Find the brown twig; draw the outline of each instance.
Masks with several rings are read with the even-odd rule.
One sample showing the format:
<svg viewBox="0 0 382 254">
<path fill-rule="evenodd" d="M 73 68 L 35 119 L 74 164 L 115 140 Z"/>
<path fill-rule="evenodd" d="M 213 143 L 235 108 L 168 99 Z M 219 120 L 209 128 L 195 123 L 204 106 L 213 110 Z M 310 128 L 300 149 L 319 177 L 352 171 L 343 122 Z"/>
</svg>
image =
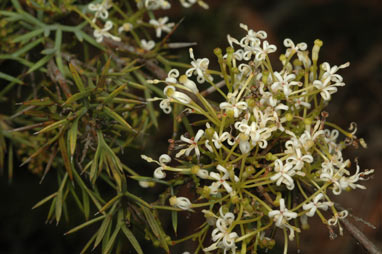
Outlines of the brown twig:
<svg viewBox="0 0 382 254">
<path fill-rule="evenodd" d="M 371 254 L 381 254 L 382 252 L 378 249 L 376 245 L 375 245 L 367 238 L 365 234 L 364 234 L 354 225 L 348 220 L 347 219 L 343 219 L 341 220 L 345 228 L 361 245 Z"/>
</svg>

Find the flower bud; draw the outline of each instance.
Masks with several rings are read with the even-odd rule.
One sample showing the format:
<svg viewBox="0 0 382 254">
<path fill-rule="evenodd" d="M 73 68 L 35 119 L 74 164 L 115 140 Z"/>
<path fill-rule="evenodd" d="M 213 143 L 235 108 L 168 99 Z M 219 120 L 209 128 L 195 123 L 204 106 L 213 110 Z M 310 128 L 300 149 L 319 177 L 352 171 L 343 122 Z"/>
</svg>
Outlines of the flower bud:
<svg viewBox="0 0 382 254">
<path fill-rule="evenodd" d="M 320 48 L 323 44 L 323 42 L 321 40 L 317 39 L 314 42 L 314 46 L 312 52 L 312 58 L 313 62 L 317 62 L 318 58 L 318 55 Z"/>
</svg>

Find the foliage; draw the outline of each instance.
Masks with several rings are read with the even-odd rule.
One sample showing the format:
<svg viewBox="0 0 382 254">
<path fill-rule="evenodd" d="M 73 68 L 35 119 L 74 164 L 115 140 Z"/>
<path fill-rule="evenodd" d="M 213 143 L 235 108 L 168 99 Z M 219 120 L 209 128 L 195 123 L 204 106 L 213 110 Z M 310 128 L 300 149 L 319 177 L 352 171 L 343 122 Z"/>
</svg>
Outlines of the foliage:
<svg viewBox="0 0 382 254">
<path fill-rule="evenodd" d="M 318 62 L 318 55 L 322 42 L 316 39 L 310 56 L 305 43 L 294 44 L 290 39 L 285 39 L 286 52 L 279 57 L 283 68 L 275 72 L 268 55 L 277 49 L 268 42 L 264 31 L 256 32 L 241 24 L 246 34 L 240 41 L 228 35 L 229 46 L 225 54 L 218 48 L 214 50 L 220 70 L 210 70 L 208 58 L 195 58 L 193 50 L 189 49 L 191 64 L 174 60 L 171 49 L 192 46 L 188 43 L 170 43 L 170 37 L 179 25 L 168 21 L 168 17 L 156 17 L 157 11 L 169 9 L 172 3 L 162 0 L 110 1 L 106 0 L 89 2 L 71 0 L 31 1 L 2 1 L 0 14 L 1 38 L 0 64 L 16 66 L 17 71 L 5 68 L 0 73 L 0 79 L 6 83 L 0 92 L 1 104 L 12 103 L 19 89 L 24 90 L 17 99 L 20 103 L 0 117 L 0 169 L 8 164 L 8 176 L 12 180 L 14 156 L 43 179 L 54 170 L 58 180 L 57 190 L 36 204 L 34 208 L 50 203 L 47 221 L 69 220 L 75 212 L 72 204 L 83 214 L 84 221 L 66 233 L 70 233 L 98 224 L 96 231 L 81 252 L 101 246 L 102 253 L 122 253 L 127 242 L 138 253 L 142 253 L 141 236 L 170 253 L 170 246 L 192 239 L 198 242 L 195 252 L 244 253 L 273 248 L 275 243 L 274 231 L 281 228 L 285 236 L 284 253 L 288 248 L 288 242 L 308 226 L 306 218 L 317 214 L 332 232 L 337 225 L 342 235 L 341 220 L 349 213 L 335 206 L 327 191 L 339 196 L 342 191 L 365 187 L 357 182 L 366 179 L 374 170 L 360 171 L 357 162 L 355 174 L 351 175 L 350 160 L 343 159 L 342 150 L 350 146 L 365 145 L 364 141 L 356 137 L 354 124 L 348 132 L 326 120 L 325 108 L 338 87 L 346 85 L 337 71 L 349 65 L 333 66 Z M 154 104 L 158 101 L 162 111 L 173 116 L 173 133 L 168 153 L 163 154 L 157 161 L 143 154 L 142 159 L 159 165 L 152 177 L 143 176 L 143 170 L 130 167 L 137 158 L 123 154 L 128 149 L 141 152 L 151 136 L 158 132 L 161 113 Z M 184 210 L 203 214 L 205 219 L 193 234 L 177 240 L 178 216 Z M 161 185 L 166 190 L 155 193 L 155 201 L 149 202 L 136 194 L 137 182 L 142 189 Z M 159 216 L 161 210 L 171 215 L 174 235 L 166 230 Z M 197 3 L 204 8 L 209 7 L 201 0 L 179 0 L 184 8 Z M 181 188 L 187 186 L 197 193 L 195 197 L 182 197 Z M 340 132 L 346 140 L 336 142 Z M 186 69 L 184 75 L 180 75 L 180 68 Z"/>
</svg>

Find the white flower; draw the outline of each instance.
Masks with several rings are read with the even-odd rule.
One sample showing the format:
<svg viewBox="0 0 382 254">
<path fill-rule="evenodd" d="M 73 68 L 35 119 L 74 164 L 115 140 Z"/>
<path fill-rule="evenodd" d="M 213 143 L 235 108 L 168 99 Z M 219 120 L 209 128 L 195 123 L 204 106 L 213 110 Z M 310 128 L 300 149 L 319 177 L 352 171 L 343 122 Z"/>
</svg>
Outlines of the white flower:
<svg viewBox="0 0 382 254">
<path fill-rule="evenodd" d="M 152 40 L 147 41 L 144 39 L 141 40 L 141 45 L 144 50 L 149 51 L 155 47 L 155 42 Z"/>
<path fill-rule="evenodd" d="M 230 104 L 232 103 L 227 102 L 223 102 L 219 104 L 220 109 L 227 111 L 232 110 L 234 113 L 234 117 L 237 118 L 240 114 L 242 111 L 247 109 L 247 103 L 245 102 L 241 102 Z"/>
<path fill-rule="evenodd" d="M 290 231 L 289 239 L 292 240 L 294 237 L 294 232 L 295 228 L 294 228 L 288 224 L 288 221 L 292 219 L 297 218 L 297 213 L 293 212 L 290 212 L 285 206 L 285 202 L 283 198 L 281 198 L 280 201 L 280 209 L 278 210 L 273 210 L 268 213 L 268 216 L 274 220 L 276 226 L 283 229 L 284 228 L 288 228 Z"/>
<path fill-rule="evenodd" d="M 154 172 L 154 177 L 158 179 L 162 179 L 166 177 L 166 173 L 163 170 L 167 167 L 166 163 L 167 164 L 171 162 L 171 158 L 167 154 L 163 154 L 159 157 L 159 161 L 154 160 L 151 158 L 145 155 L 141 155 L 141 158 L 145 160 L 150 163 L 153 162 L 154 162 L 160 166 L 161 167 L 156 168 Z"/>
<path fill-rule="evenodd" d="M 181 77 L 180 75 L 179 82 L 182 84 L 189 90 L 195 94 L 199 93 L 199 91 L 196 84 L 195 83 L 195 82 L 189 79 L 188 79 L 186 75 L 182 75 Z"/>
<path fill-rule="evenodd" d="M 210 175 L 210 177 L 217 181 L 211 184 L 213 185 L 210 186 L 211 194 L 217 194 L 218 192 L 219 187 L 222 185 L 228 193 L 231 193 L 232 192 L 232 188 L 228 182 L 226 180 L 230 179 L 230 175 L 227 169 L 220 165 L 217 165 L 216 169 L 221 172 L 219 173 L 211 172 Z M 234 176 L 234 181 L 238 183 L 239 179 L 235 174 Z"/>
<path fill-rule="evenodd" d="M 170 23 L 166 24 L 168 21 L 168 16 L 157 19 L 159 20 L 152 19 L 148 22 L 152 25 L 153 25 L 156 31 L 156 35 L 159 39 L 160 36 L 161 38 L 162 32 L 163 31 L 168 33 L 171 32 L 172 26 L 173 28 L 175 24 L 174 23 Z"/>
<path fill-rule="evenodd" d="M 362 189 L 366 189 L 366 187 L 362 185 L 358 184 L 355 184 L 360 180 L 365 180 L 364 176 L 368 175 L 373 173 L 374 171 L 373 169 L 364 171 L 364 172 L 359 173 L 360 169 L 359 165 L 357 165 L 356 173 L 350 177 L 342 176 L 339 181 L 340 188 L 343 190 L 345 190 L 349 188 L 354 189 L 358 188 Z"/>
<path fill-rule="evenodd" d="M 112 1 L 102 1 L 104 2 L 100 4 L 96 4 L 90 3 L 88 6 L 89 10 L 95 12 L 95 15 L 92 21 L 94 23 L 97 18 L 99 17 L 104 20 L 106 20 L 107 19 L 109 15 L 108 10 L 112 6 L 110 2 Z"/>
<path fill-rule="evenodd" d="M 191 99 L 185 94 L 181 92 L 177 91 L 176 90 L 174 86 L 169 85 L 164 88 L 164 94 L 169 98 L 175 99 L 176 100 L 184 104 L 189 104 L 191 101 Z"/>
<path fill-rule="evenodd" d="M 272 91 L 275 92 L 279 90 L 282 90 L 286 98 L 288 98 L 289 95 L 292 91 L 290 87 L 293 86 L 300 86 L 301 84 L 302 83 L 295 81 L 291 81 L 294 80 L 296 78 L 295 74 L 287 74 L 289 73 L 285 72 L 282 77 L 279 72 L 274 72 L 274 75 L 277 81 L 274 82 L 271 86 Z"/>
<path fill-rule="evenodd" d="M 156 10 L 160 8 L 165 10 L 171 8 L 171 4 L 168 1 L 164 0 L 145 0 L 145 7 L 149 10 Z"/>
<path fill-rule="evenodd" d="M 293 99 L 294 105 L 297 108 L 295 109 L 299 109 L 302 106 L 308 108 L 306 109 L 310 109 L 311 108 L 311 104 L 305 101 L 305 97 L 301 97 L 299 98 L 295 98 Z"/>
<path fill-rule="evenodd" d="M 205 81 L 205 77 L 206 77 L 211 81 L 213 80 L 212 76 L 207 73 L 209 63 L 209 59 L 208 58 L 204 58 L 200 59 L 201 58 L 195 59 L 192 48 L 189 49 L 190 58 L 194 61 L 191 61 L 191 63 L 192 67 L 188 69 L 185 73 L 188 77 L 191 77 L 195 72 L 197 76 L 197 81 L 200 83 L 204 83 Z"/>
<path fill-rule="evenodd" d="M 97 42 L 100 43 L 102 42 L 104 37 L 110 38 L 116 41 L 121 41 L 121 38 L 120 38 L 116 36 L 111 35 L 108 31 L 113 27 L 113 24 L 109 19 L 105 24 L 104 28 L 100 29 L 98 28 L 94 30 L 93 34 L 96 39 Z"/>
<path fill-rule="evenodd" d="M 299 51 L 303 51 L 307 49 L 307 44 L 303 42 L 296 45 L 295 45 L 291 39 L 287 38 L 286 38 L 283 43 L 284 43 L 284 46 L 288 48 L 285 55 L 287 58 L 294 54 L 295 53 Z"/>
<path fill-rule="evenodd" d="M 204 133 L 204 130 L 200 129 L 197 133 L 195 137 L 190 139 L 185 137 L 182 134 L 181 136 L 181 140 L 186 143 L 189 144 L 189 147 L 185 149 L 183 149 L 176 154 L 176 158 L 178 158 L 184 154 L 187 156 L 189 156 L 192 150 L 195 150 L 195 153 L 198 158 L 200 157 L 200 151 L 197 142 L 200 140 Z"/>
<path fill-rule="evenodd" d="M 231 135 L 227 132 L 223 132 L 219 137 L 219 134 L 215 131 L 212 138 L 212 141 L 216 149 L 220 149 L 222 146 L 224 141 L 228 140 L 228 144 L 233 145 L 234 143 L 235 142 L 231 140 Z M 206 141 L 205 145 L 210 152 L 213 152 L 213 150 L 210 144 L 209 145 L 209 140 L 206 140 Z"/>
<path fill-rule="evenodd" d="M 275 52 L 277 49 L 275 45 L 269 44 L 269 42 L 267 41 L 263 41 L 263 48 L 259 48 L 259 49 L 256 53 L 255 59 L 258 61 L 262 61 L 265 60 L 266 56 L 271 53 Z"/>
<path fill-rule="evenodd" d="M 275 166 L 274 171 L 277 173 L 270 177 L 270 180 L 275 181 L 276 181 L 276 185 L 280 187 L 281 183 L 285 184 L 288 190 L 293 190 L 295 186 L 294 183 L 292 176 L 296 174 L 296 173 L 293 168 L 293 164 L 287 162 L 284 166 L 283 163 L 279 158 L 275 162 Z"/>
<path fill-rule="evenodd" d="M 233 111 L 233 114 L 234 118 L 238 118 L 242 111 L 243 111 L 247 110 L 248 106 L 246 102 L 242 101 L 237 101 L 237 97 L 236 99 L 237 94 L 237 90 L 233 93 L 228 93 L 227 97 L 228 101 L 229 102 L 223 102 L 219 104 L 220 109 L 227 111 Z"/>
<path fill-rule="evenodd" d="M 160 107 L 164 112 L 164 113 L 168 114 L 171 113 L 172 109 L 170 103 L 170 99 L 163 99 L 163 101 L 162 99 L 160 103 Z"/>
<path fill-rule="evenodd" d="M 180 0 L 180 4 L 181 3 L 183 7 L 188 8 L 190 7 L 198 1 L 196 0 Z"/>
<path fill-rule="evenodd" d="M 254 146 L 258 144 L 260 148 L 264 149 L 266 148 L 268 143 L 267 143 L 266 139 L 268 138 L 268 132 L 271 131 L 269 128 L 260 128 L 257 123 L 257 122 L 252 121 L 251 125 L 248 125 L 246 120 L 244 119 L 240 122 L 236 122 L 234 126 L 237 129 L 244 134 L 250 137 L 252 146 Z"/>
<path fill-rule="evenodd" d="M 122 33 L 123 31 L 128 32 L 132 30 L 133 29 L 133 25 L 130 23 L 124 23 L 123 25 L 118 28 L 118 33 Z"/>
<path fill-rule="evenodd" d="M 325 62 L 322 65 L 322 69 L 325 70 L 324 74 L 322 75 L 322 79 L 324 80 L 329 79 L 327 80 L 337 83 L 339 83 L 343 81 L 343 79 L 341 75 L 335 73 L 340 69 L 342 69 L 347 67 L 351 64 L 348 62 L 338 67 L 336 65 L 332 67 L 330 67 L 329 63 Z"/>
<path fill-rule="evenodd" d="M 338 222 L 338 219 L 343 219 L 347 217 L 348 215 L 348 211 L 346 210 L 342 210 L 344 211 L 340 211 L 340 212 L 335 214 L 332 218 L 328 220 L 328 224 L 331 226 L 335 226 Z"/>
<path fill-rule="evenodd" d="M 148 181 L 144 181 L 142 180 L 138 182 L 141 187 L 144 188 L 148 188 L 152 186 L 151 184 L 152 183 Z"/>
<path fill-rule="evenodd" d="M 333 203 L 331 202 L 318 202 L 323 198 L 324 194 L 320 193 L 319 194 L 315 196 L 312 202 L 303 205 L 303 210 L 310 210 L 305 214 L 310 217 L 314 216 L 315 213 L 318 208 L 322 209 L 326 211 L 328 208 L 328 207 L 333 205 Z"/>
<path fill-rule="evenodd" d="M 223 213 L 222 207 L 221 206 L 219 210 L 220 216 L 216 221 L 216 228 L 213 230 L 211 235 L 214 242 L 212 245 L 202 250 L 206 252 L 208 251 L 212 251 L 218 248 L 220 248 L 224 250 L 224 254 L 228 251 L 226 250 L 231 250 L 233 254 L 235 253 L 236 247 L 235 243 L 235 239 L 238 238 L 238 234 L 235 232 L 228 231 L 233 222 L 235 218 L 234 214 L 230 212 L 228 212 L 224 214 Z"/>
<path fill-rule="evenodd" d="M 177 79 L 179 76 L 179 71 L 176 69 L 171 69 L 168 74 L 167 78 L 164 80 L 168 83 L 171 83 L 168 85 L 172 85 L 177 83 Z"/>
<path fill-rule="evenodd" d="M 247 31 L 247 35 L 240 40 L 240 44 L 245 45 L 260 45 L 261 43 L 260 39 L 265 39 L 267 38 L 267 34 L 266 32 L 261 30 L 257 32 L 251 29 L 249 29 L 247 25 L 241 23 L 240 26 L 243 29 Z"/>
<path fill-rule="evenodd" d="M 320 94 L 323 99 L 327 101 L 331 99 L 331 94 L 333 94 L 337 92 L 337 87 L 335 86 L 343 86 L 346 84 L 344 83 L 338 83 L 332 84 L 330 83 L 330 79 L 325 79 L 324 81 L 318 80 L 314 80 L 313 82 L 313 86 L 320 90 Z"/>
<path fill-rule="evenodd" d="M 300 170 L 303 168 L 304 164 L 304 162 L 308 163 L 312 163 L 313 161 L 313 157 L 309 154 L 302 155 L 301 149 L 298 148 L 294 150 L 295 152 L 289 156 L 288 157 L 286 160 L 287 164 L 288 163 L 294 164 L 294 169 L 296 170 Z"/>
<path fill-rule="evenodd" d="M 306 129 L 299 139 L 300 142 L 303 146 L 306 152 L 315 144 L 316 140 L 317 139 L 321 136 L 324 135 L 324 131 L 322 130 L 320 130 L 321 122 L 322 121 L 317 121 L 312 131 L 311 132 L 311 127 L 310 125 L 306 126 Z"/>
<path fill-rule="evenodd" d="M 171 206 L 179 208 L 183 210 L 190 210 L 192 204 L 188 198 L 184 197 L 180 197 L 172 196 L 169 200 L 169 202 Z"/>
</svg>

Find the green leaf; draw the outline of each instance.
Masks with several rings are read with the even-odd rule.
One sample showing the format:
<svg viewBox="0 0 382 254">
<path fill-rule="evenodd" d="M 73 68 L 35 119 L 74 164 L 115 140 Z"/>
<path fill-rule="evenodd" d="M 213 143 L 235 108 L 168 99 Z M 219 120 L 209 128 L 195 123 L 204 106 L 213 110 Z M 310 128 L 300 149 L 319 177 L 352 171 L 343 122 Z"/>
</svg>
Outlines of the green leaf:
<svg viewBox="0 0 382 254">
<path fill-rule="evenodd" d="M 145 79 L 144 79 L 142 75 L 141 75 L 137 72 L 135 72 L 136 76 L 140 82 L 144 84 L 145 86 L 144 92 L 146 100 L 148 101 L 147 106 L 148 112 L 149 110 L 150 117 L 155 127 L 158 128 L 158 123 L 156 115 L 154 110 L 153 103 L 147 99 L 151 98 L 151 94 L 149 88 L 148 89 L 148 84 Z"/>
<path fill-rule="evenodd" d="M 103 132 L 97 131 L 98 143 L 97 147 L 96 152 L 92 161 L 92 163 L 89 176 L 90 178 L 90 182 L 91 180 L 93 184 L 94 183 L 97 177 L 97 173 L 98 163 L 100 155 L 102 148 L 102 142 L 100 142 L 101 137 L 99 136 L 103 134 L 101 133 Z M 100 207 L 99 210 L 101 209 Z"/>
<path fill-rule="evenodd" d="M 84 254 L 90 246 L 95 239 L 97 235 L 96 232 L 87 243 L 81 251 L 80 254 Z"/>
<path fill-rule="evenodd" d="M 102 207 L 101 204 L 99 202 L 92 192 L 91 192 L 83 181 L 81 177 L 80 177 L 74 167 L 73 169 L 73 174 L 76 181 L 81 187 L 84 190 L 88 193 L 89 197 L 90 197 L 97 208 L 99 211 Z M 98 198 L 100 199 L 99 196 Z"/>
<path fill-rule="evenodd" d="M 48 55 L 56 53 L 57 49 L 55 48 L 48 48 L 43 50 L 39 53 L 46 55 Z"/>
<path fill-rule="evenodd" d="M 143 250 L 142 250 L 140 245 L 139 244 L 139 243 L 132 232 L 129 230 L 125 224 L 122 224 L 121 227 L 122 231 L 130 242 L 138 254 L 143 254 Z"/>
<path fill-rule="evenodd" d="M 63 134 L 59 138 L 59 148 L 61 152 L 62 158 L 63 159 L 66 171 L 68 174 L 71 180 L 73 180 L 72 166 L 70 162 L 66 147 Z"/>
<path fill-rule="evenodd" d="M 62 106 L 70 104 L 76 101 L 86 97 L 91 93 L 91 90 L 88 89 L 82 92 L 79 92 L 75 94 L 74 94 L 67 99 L 62 105 Z"/>
<path fill-rule="evenodd" d="M 18 11 L 22 10 L 21 6 L 18 0 L 11 0 L 12 3 L 16 10 Z"/>
<path fill-rule="evenodd" d="M 107 96 L 104 101 L 105 104 L 109 103 L 111 100 L 121 92 L 124 90 L 127 85 L 128 84 L 123 84 L 125 85 L 120 86 Z"/>
<path fill-rule="evenodd" d="M 37 208 L 44 204 L 51 199 L 57 196 L 58 193 L 56 192 L 52 194 L 43 199 L 34 205 L 32 208 L 33 209 Z"/>
<path fill-rule="evenodd" d="M 86 192 L 86 190 L 82 189 L 82 196 L 83 204 L 85 219 L 88 220 L 89 218 L 90 212 L 90 208 L 89 197 Z"/>
<path fill-rule="evenodd" d="M 118 234 L 121 228 L 120 224 L 119 226 L 118 224 L 117 226 L 107 243 L 105 248 L 103 252 L 105 254 L 107 254 L 112 250 L 113 246 L 113 245 Z"/>
<path fill-rule="evenodd" d="M 165 234 L 158 223 L 158 218 L 155 218 L 152 212 L 147 208 L 143 206 L 141 206 L 141 208 L 143 211 L 148 223 L 154 234 L 158 239 L 160 241 L 162 248 L 164 248 L 165 249 L 168 254 L 169 252 L 169 248 L 165 238 L 166 238 L 166 235 Z"/>
<path fill-rule="evenodd" d="M 171 211 L 172 219 L 172 223 L 175 234 L 177 233 L 178 217 L 178 212 L 176 211 Z"/>
<path fill-rule="evenodd" d="M 110 214 L 108 214 L 105 218 L 100 227 L 97 233 L 97 235 L 93 248 L 93 250 L 97 247 L 102 240 L 104 235 L 105 235 L 106 231 L 110 225 L 112 219 L 112 215 Z"/>
<path fill-rule="evenodd" d="M 46 55 L 37 62 L 32 66 L 30 68 L 27 72 L 27 74 L 28 74 L 38 69 L 44 65 L 51 59 L 53 55 Z"/>
<path fill-rule="evenodd" d="M 109 58 L 105 64 L 102 70 L 101 76 L 96 86 L 98 88 L 104 88 L 106 80 L 106 78 L 109 72 L 111 60 L 111 58 Z"/>
<path fill-rule="evenodd" d="M 39 131 L 38 131 L 34 134 L 39 134 L 53 130 L 67 123 L 68 121 L 67 119 L 63 119 L 58 121 L 57 121 L 45 127 Z"/>
<path fill-rule="evenodd" d="M 86 222 L 75 227 L 65 233 L 64 235 L 67 235 L 75 232 L 90 225 L 103 219 L 107 216 L 106 215 L 102 215 Z"/>
<path fill-rule="evenodd" d="M 75 31 L 75 35 L 80 42 L 84 41 L 83 40 L 82 32 L 77 30 Z"/>
<path fill-rule="evenodd" d="M 24 84 L 22 83 L 24 82 L 19 79 L 5 73 L 1 72 L 0 73 L 0 79 L 3 79 L 8 81 L 13 82 L 20 84 Z"/>
<path fill-rule="evenodd" d="M 72 74 L 74 81 L 80 92 L 84 92 L 86 91 L 84 85 L 80 76 L 76 69 L 76 68 L 73 64 L 69 63 L 69 68 Z"/>
<path fill-rule="evenodd" d="M 21 42 L 23 44 L 34 37 L 35 37 L 40 34 L 44 32 L 44 30 L 43 28 L 39 28 L 39 29 L 34 30 L 25 34 L 20 35 L 12 39 L 13 44 L 14 43 Z"/>
<path fill-rule="evenodd" d="M 72 126 L 71 127 L 68 132 L 69 141 L 69 145 L 71 158 L 72 158 L 75 151 L 76 146 L 77 142 L 78 128 L 78 124 L 80 117 L 77 117 L 73 122 Z"/>
<path fill-rule="evenodd" d="M 118 114 L 106 106 L 104 106 L 103 109 L 104 113 L 110 117 L 112 118 L 123 126 L 132 131 L 135 133 L 136 133 L 136 130 L 133 129 L 130 124 L 129 124 Z"/>
<path fill-rule="evenodd" d="M 44 38 L 40 38 L 37 40 L 35 40 L 27 44 L 22 48 L 11 54 L 13 57 L 17 57 L 29 51 L 33 48 L 36 47 L 36 46 L 44 41 Z"/>
<path fill-rule="evenodd" d="M 96 40 L 85 33 L 81 31 L 80 33 L 84 40 L 96 47 L 99 48 L 99 49 L 104 51 L 105 49 L 102 45 L 97 42 L 96 41 Z"/>
<path fill-rule="evenodd" d="M 98 213 L 102 213 L 103 212 L 113 204 L 119 199 L 121 198 L 122 194 L 119 194 L 117 195 L 106 203 L 98 212 Z"/>
<path fill-rule="evenodd" d="M 59 189 L 57 193 L 56 202 L 55 204 L 56 220 L 57 223 L 56 223 L 58 226 L 61 216 L 62 212 L 63 200 L 63 190 L 67 180 L 68 174 L 66 173 L 62 181 Z"/>
</svg>

